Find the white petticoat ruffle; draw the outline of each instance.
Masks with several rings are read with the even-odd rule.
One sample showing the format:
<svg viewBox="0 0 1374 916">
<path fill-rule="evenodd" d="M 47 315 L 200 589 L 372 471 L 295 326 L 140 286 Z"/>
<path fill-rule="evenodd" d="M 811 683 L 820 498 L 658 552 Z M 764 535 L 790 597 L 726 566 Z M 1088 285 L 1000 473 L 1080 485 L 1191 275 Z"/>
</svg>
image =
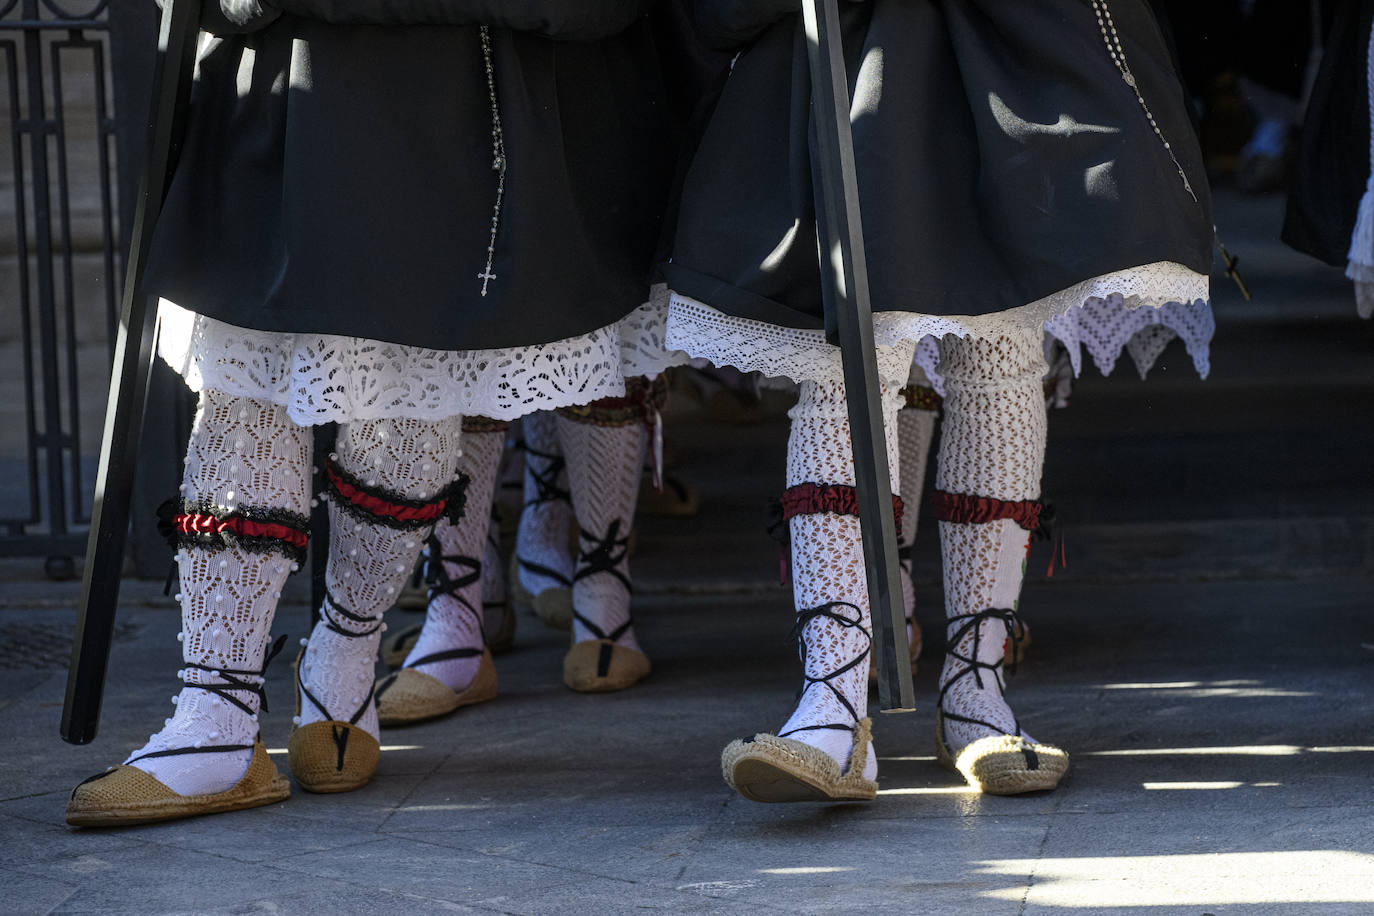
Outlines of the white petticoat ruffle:
<svg viewBox="0 0 1374 916">
<path fill-rule="evenodd" d="M 670 366 L 687 362 L 687 355 L 667 350 L 664 345 L 667 305 L 666 287 L 653 289 L 649 301 L 615 324 L 569 339 L 523 347 L 462 351 L 435 350 L 338 335 L 265 332 L 242 328 L 202 316 L 163 299 L 159 308 L 159 356 L 196 392 L 212 389 L 274 403 L 285 408 L 292 421 L 304 425 L 388 417 L 434 420 L 454 416 L 481 416 L 508 421 L 532 412 L 582 404 L 605 397 L 624 396 L 626 377 L 657 375 Z"/>
<path fill-rule="evenodd" d="M 1093 278 L 1024 306 L 981 316 L 939 316 L 899 311 L 882 311 L 873 318 L 879 376 L 889 384 L 904 385 L 914 359 L 940 391 L 938 340 L 945 336 L 992 338 L 1011 329 L 1044 328 L 1048 349 L 1057 339 L 1067 351 L 1075 375 L 1081 371 L 1083 346 L 1103 374 L 1110 374 L 1123 349 L 1129 352 L 1143 378 L 1166 345 L 1175 337 L 1182 338 L 1200 376 L 1209 374 L 1209 344 L 1215 330 L 1207 277 L 1175 262 L 1158 262 Z M 717 365 L 800 381 L 842 381 L 839 348 L 825 342 L 823 331 L 788 328 L 725 314 L 696 300 L 672 291 L 669 298 L 666 345 Z"/>
</svg>

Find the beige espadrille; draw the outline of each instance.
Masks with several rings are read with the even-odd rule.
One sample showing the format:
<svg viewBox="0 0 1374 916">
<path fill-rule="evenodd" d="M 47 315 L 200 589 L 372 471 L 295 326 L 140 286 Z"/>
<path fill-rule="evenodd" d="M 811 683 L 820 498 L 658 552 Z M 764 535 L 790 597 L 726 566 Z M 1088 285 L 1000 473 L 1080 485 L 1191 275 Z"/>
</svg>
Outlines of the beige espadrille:
<svg viewBox="0 0 1374 916">
<path fill-rule="evenodd" d="M 375 685 L 349 722 L 336 720 L 305 688 L 299 671 L 303 650 L 293 662 L 296 684 L 295 717 L 299 722 L 302 695 L 306 695 L 327 719 L 292 728 L 288 742 L 288 764 L 293 777 L 301 788 L 314 793 L 331 793 L 351 791 L 366 785 L 374 774 L 380 755 L 380 742 L 355 724 L 373 701 Z"/>
<path fill-rule="evenodd" d="M 382 662 L 393 670 L 401 668 L 404 664 L 406 658 L 418 640 L 422 627 L 419 623 L 398 632 L 384 643 L 381 653 Z"/>
<path fill-rule="evenodd" d="M 563 630 L 571 629 L 573 616 L 571 587 L 559 586 L 545 589 L 537 594 L 532 594 L 521 583 L 519 577 L 519 556 L 512 554 L 508 583 L 512 598 L 517 609 L 530 610 L 551 628 Z"/>
<path fill-rule="evenodd" d="M 1054 746 L 1028 741 L 1023 737 L 1008 735 L 989 736 L 973 742 L 954 755 L 945 740 L 943 711 L 937 710 L 936 723 L 936 750 L 939 763 L 962 775 L 970 786 L 982 793 L 993 795 L 1012 795 L 1055 789 L 1069 768 L 1069 754 Z"/>
<path fill-rule="evenodd" d="M 289 782 L 277 770 L 259 739 L 254 743 L 249 765 L 242 778 L 230 789 L 217 793 L 188 796 L 178 794 L 151 775 L 133 766 L 120 765 L 80 783 L 71 794 L 66 812 L 66 823 L 76 826 L 87 827 L 129 826 L 263 806 L 286 800 L 290 794 Z"/>
<path fill-rule="evenodd" d="M 645 678 L 651 671 L 650 659 L 641 651 L 618 644 L 609 639 L 592 639 L 574 643 L 565 657 L 563 668 L 563 679 L 566 686 L 578 692 L 612 692 L 628 688 Z"/>
<path fill-rule="evenodd" d="M 376 691 L 379 722 L 384 727 L 412 724 L 443 716 L 459 708 L 490 700 L 497 695 L 498 679 L 490 651 L 484 648 L 473 681 L 461 691 L 454 691 L 441 681 L 412 667 L 404 668 L 389 675 L 378 684 Z"/>
<path fill-rule="evenodd" d="M 876 797 L 877 783 L 863 777 L 871 736 L 871 720 L 865 717 L 855 726 L 853 747 L 847 769 L 842 772 L 838 763 L 825 752 L 801 742 L 767 733 L 758 733 L 752 738 L 733 741 L 722 752 L 721 762 L 724 781 L 746 798 L 760 802 L 849 801 L 870 801 Z"/>
</svg>

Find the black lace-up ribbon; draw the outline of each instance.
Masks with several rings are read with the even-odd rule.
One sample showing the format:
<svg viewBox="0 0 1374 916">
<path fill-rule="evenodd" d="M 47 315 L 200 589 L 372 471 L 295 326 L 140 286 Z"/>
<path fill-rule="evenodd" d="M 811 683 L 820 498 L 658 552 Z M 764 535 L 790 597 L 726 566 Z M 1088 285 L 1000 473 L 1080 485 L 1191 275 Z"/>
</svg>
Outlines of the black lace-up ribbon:
<svg viewBox="0 0 1374 916">
<path fill-rule="evenodd" d="M 802 694 L 815 685 L 822 685 L 831 692 L 851 716 L 854 722 L 848 724 L 830 723 L 803 726 L 779 733 L 778 737 L 786 737 L 797 732 L 812 730 L 837 730 L 853 732 L 862 717 L 852 704 L 832 681 L 867 661 L 871 652 L 872 632 L 862 625 L 862 609 L 850 602 L 829 602 L 813 608 L 798 611 L 790 637 L 796 640 L 799 652 L 804 664 L 808 647 L 805 636 L 805 629 L 813 620 L 824 618 L 836 621 L 841 627 L 858 630 L 867 640 L 865 648 L 854 658 L 832 671 L 817 677 L 807 674 L 804 666 Z M 853 618 L 838 613 L 835 608 L 849 608 L 855 613 Z"/>
<path fill-rule="evenodd" d="M 975 613 L 948 617 L 948 623 L 959 622 L 957 628 L 947 641 L 947 654 L 949 658 L 964 664 L 964 668 L 948 680 L 939 691 L 939 706 L 945 719 L 981 726 L 1002 734 L 1011 734 L 988 722 L 952 713 L 945 708 L 944 699 L 949 691 L 959 680 L 972 674 L 980 689 L 984 688 L 983 671 L 991 672 L 1000 694 L 1003 684 L 997 673 L 1007 657 L 1013 659 L 1007 670 L 1014 674 L 1021 630 L 1015 610 L 990 608 Z M 1008 650 L 994 663 L 982 662 L 978 656 L 983 636 L 980 624 L 990 619 L 1003 622 L 1006 632 L 1004 643 Z M 971 650 L 967 655 L 959 654 L 958 647 L 971 630 L 974 635 Z M 1020 735 L 1020 728 L 1017 722 L 1015 735 Z"/>
</svg>

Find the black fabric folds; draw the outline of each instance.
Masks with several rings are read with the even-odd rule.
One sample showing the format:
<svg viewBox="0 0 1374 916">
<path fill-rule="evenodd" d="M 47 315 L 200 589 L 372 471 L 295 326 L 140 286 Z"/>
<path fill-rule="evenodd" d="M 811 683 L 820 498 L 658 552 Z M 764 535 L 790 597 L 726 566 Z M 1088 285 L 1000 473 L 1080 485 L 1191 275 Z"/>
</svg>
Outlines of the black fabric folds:
<svg viewBox="0 0 1374 916">
<path fill-rule="evenodd" d="M 873 308 L 943 315 L 982 315 L 1027 304 L 1096 276 L 1157 261 L 1174 261 L 1206 275 L 1211 264 L 1212 218 L 1205 174 L 1184 93 L 1149 5 L 1143 0 L 1110 0 L 1108 5 L 1130 69 L 1160 133 L 1113 61 L 1096 12 L 1089 0 L 876 0 L 840 5 L 852 104 L 851 116 Z M 685 178 L 672 258 L 664 270 L 673 289 L 730 314 L 795 328 L 834 329 L 822 310 L 813 189 L 813 130 L 805 39 L 799 15 L 788 15 L 767 26 L 737 58 Z M 775 0 L 702 0 L 695 15 L 720 38 L 744 34 L 776 14 Z"/>
<path fill-rule="evenodd" d="M 615 322 L 644 302 L 670 176 L 657 58 L 647 20 L 636 19 L 626 31 L 601 41 L 560 41 L 509 29 L 491 29 L 492 59 L 508 162 L 489 294 L 481 296 L 498 176 L 493 167 L 492 111 L 478 27 L 450 26 L 345 26 L 285 15 L 260 32 L 203 41 L 187 137 L 155 236 L 147 280 L 149 290 L 193 311 L 231 324 L 263 331 L 337 334 L 446 350 L 524 346 L 572 337 Z M 549 25 L 575 34 L 637 4 L 566 4 L 597 21 L 549 18 Z M 486 5 L 530 12 L 562 4 L 493 1 Z"/>
</svg>

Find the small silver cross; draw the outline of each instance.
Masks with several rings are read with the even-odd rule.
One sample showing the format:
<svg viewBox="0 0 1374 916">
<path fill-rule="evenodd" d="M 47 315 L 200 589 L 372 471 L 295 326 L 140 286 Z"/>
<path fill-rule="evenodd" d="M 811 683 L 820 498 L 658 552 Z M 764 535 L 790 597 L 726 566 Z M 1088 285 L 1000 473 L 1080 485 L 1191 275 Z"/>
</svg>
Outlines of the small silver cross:
<svg viewBox="0 0 1374 916">
<path fill-rule="evenodd" d="M 488 289 L 488 283 L 498 277 L 488 269 L 483 272 L 478 274 L 477 278 L 482 279 L 483 283 L 481 291 L 481 296 L 486 296 Z"/>
</svg>

